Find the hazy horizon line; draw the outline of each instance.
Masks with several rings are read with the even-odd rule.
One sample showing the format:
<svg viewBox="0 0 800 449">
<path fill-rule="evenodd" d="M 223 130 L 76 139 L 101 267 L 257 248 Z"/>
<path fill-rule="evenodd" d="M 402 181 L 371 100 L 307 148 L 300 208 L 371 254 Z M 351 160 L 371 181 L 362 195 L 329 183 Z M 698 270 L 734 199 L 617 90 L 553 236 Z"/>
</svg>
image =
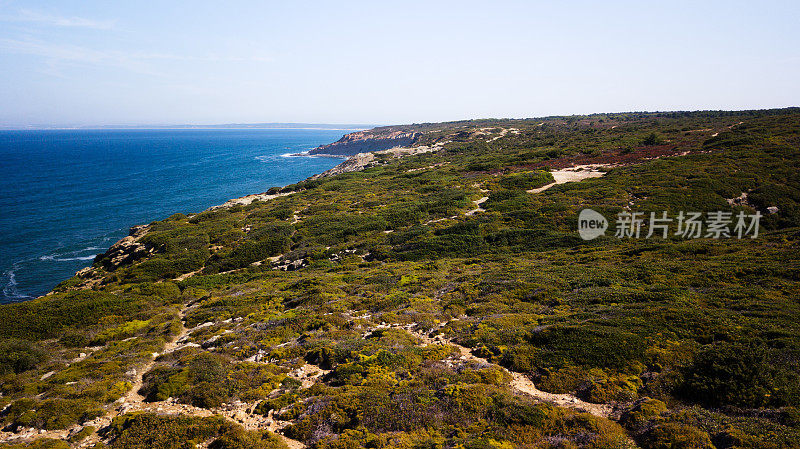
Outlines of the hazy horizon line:
<svg viewBox="0 0 800 449">
<path fill-rule="evenodd" d="M 565 114 L 557 114 L 522 117 L 484 117 L 468 118 L 434 121 L 420 121 L 401 123 L 327 123 L 305 122 L 264 122 L 242 123 L 192 124 L 118 124 L 96 125 L 46 125 L 42 124 L 14 125 L 0 124 L 0 130 L 96 130 L 107 129 L 111 130 L 140 129 L 144 130 L 151 129 L 277 129 L 317 129 L 340 130 L 360 130 L 388 126 L 404 126 L 422 124 L 445 123 L 491 120 L 531 120 L 564 117 L 586 117 L 600 115 L 633 114 L 686 113 L 719 112 L 732 112 L 765 111 L 791 109 L 800 109 L 800 105 L 790 105 L 761 108 L 723 109 L 696 109 L 611 111 Z"/>
<path fill-rule="evenodd" d="M 161 129 L 168 130 L 191 129 L 309 129 L 332 130 L 354 130 L 367 129 L 384 125 L 355 123 L 351 124 L 341 123 L 315 123 L 293 122 L 260 122 L 258 123 L 233 123 L 211 124 L 157 124 L 135 125 L 124 124 L 102 125 L 41 125 L 37 124 L 29 125 L 0 125 L 0 130 L 127 130 L 148 130 Z"/>
</svg>

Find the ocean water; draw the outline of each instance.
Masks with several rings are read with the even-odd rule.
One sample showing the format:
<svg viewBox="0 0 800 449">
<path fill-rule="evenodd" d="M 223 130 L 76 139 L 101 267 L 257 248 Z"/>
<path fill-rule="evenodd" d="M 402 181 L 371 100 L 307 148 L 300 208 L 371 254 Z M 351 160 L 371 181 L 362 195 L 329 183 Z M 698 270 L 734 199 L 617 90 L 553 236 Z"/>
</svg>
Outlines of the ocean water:
<svg viewBox="0 0 800 449">
<path fill-rule="evenodd" d="M 128 233 L 131 226 L 165 218 L 176 212 L 197 212 L 239 196 L 266 191 L 269 187 L 292 184 L 334 166 L 342 160 L 322 157 L 292 157 L 288 156 L 338 139 L 349 130 L 216 129 L 212 130 L 68 130 L 0 131 L 0 303 L 24 300 L 44 294 L 82 268 L 91 265 L 93 258 Z"/>
</svg>

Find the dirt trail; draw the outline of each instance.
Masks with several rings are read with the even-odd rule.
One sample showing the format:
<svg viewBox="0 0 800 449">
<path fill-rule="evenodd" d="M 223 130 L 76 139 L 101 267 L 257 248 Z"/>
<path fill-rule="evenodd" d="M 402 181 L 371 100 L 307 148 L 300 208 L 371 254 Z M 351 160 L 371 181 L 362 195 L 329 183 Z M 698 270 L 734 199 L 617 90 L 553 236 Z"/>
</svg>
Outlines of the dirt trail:
<svg viewBox="0 0 800 449">
<path fill-rule="evenodd" d="M 523 374 L 502 368 L 512 376 L 511 387 L 514 391 L 524 394 L 538 401 L 550 403 L 563 407 L 584 411 L 599 417 L 610 418 L 614 409 L 608 404 L 596 404 L 586 402 L 570 394 L 558 394 L 545 392 L 537 389 L 532 381 Z M 396 326 L 402 328 L 423 341 L 425 345 L 450 345 L 456 347 L 461 354 L 461 358 L 465 360 L 472 360 L 483 364 L 492 365 L 488 360 L 474 355 L 470 349 L 456 343 L 440 334 L 431 337 L 412 328 L 414 326 Z"/>
<path fill-rule="evenodd" d="M 606 166 L 599 164 L 589 164 L 587 165 L 579 165 L 559 170 L 552 171 L 554 182 L 538 188 L 527 190 L 528 193 L 539 193 L 555 185 L 570 182 L 575 182 L 590 178 L 600 177 L 606 174 L 598 169 Z"/>
<path fill-rule="evenodd" d="M 156 402 L 145 402 L 145 398 L 138 392 L 142 388 L 144 375 L 152 369 L 159 354 L 154 353 L 149 361 L 138 369 L 131 388 L 125 396 L 117 401 L 120 405 L 102 417 L 66 430 L 37 433 L 14 434 L 14 439 L 51 438 L 64 440 L 85 426 L 92 426 L 98 430 L 108 426 L 114 418 L 123 414 L 140 411 L 165 415 L 185 415 L 197 417 L 207 417 L 218 415 L 249 430 L 268 430 L 277 434 L 287 445 L 290 449 L 305 449 L 305 444 L 282 435 L 278 432 L 290 423 L 275 420 L 271 412 L 267 417 L 253 413 L 259 402 L 252 404 L 237 402 L 213 409 L 206 409 L 177 403 L 172 399 Z M 186 306 L 180 312 L 181 331 L 173 339 L 166 343 L 161 354 L 167 354 L 194 344 L 187 342 L 187 337 L 193 331 L 206 325 L 202 324 L 191 329 L 184 327 L 184 319 L 193 306 Z M 96 430 L 76 447 L 85 448 L 102 441 Z M 0 441 L 6 441 L 1 435 Z"/>
<path fill-rule="evenodd" d="M 117 410 L 117 415 L 137 411 L 143 411 L 161 414 L 178 415 L 182 414 L 199 417 L 205 417 L 220 415 L 232 422 L 242 425 L 246 430 L 268 430 L 277 434 L 287 445 L 291 449 L 305 449 L 305 444 L 284 436 L 277 432 L 290 423 L 275 420 L 271 412 L 267 417 L 253 413 L 259 402 L 253 404 L 238 402 L 231 404 L 224 404 L 221 408 L 210 409 L 200 408 L 185 404 L 178 404 L 174 400 L 146 403 L 144 399 L 138 392 L 141 388 L 143 383 L 143 377 L 153 366 L 158 355 L 154 354 L 153 359 L 146 364 L 138 373 L 133 387 L 126 396 L 122 405 Z M 188 312 L 192 307 L 188 306 L 181 310 L 181 330 L 177 336 L 165 345 L 162 354 L 167 354 L 194 344 L 186 342 L 188 335 L 195 330 L 207 326 L 207 322 L 190 329 L 185 328 L 183 321 Z M 305 370 L 301 371 L 305 374 Z"/>
<path fill-rule="evenodd" d="M 520 134 L 519 130 L 515 128 L 503 128 L 497 136 L 491 138 L 486 140 L 487 144 L 495 141 L 503 137 L 504 137 L 510 132 L 513 134 Z"/>
<path fill-rule="evenodd" d="M 16 433 L 12 432 L 0 431 L 0 444 L 8 443 L 10 444 L 23 442 L 43 438 L 66 440 L 73 431 L 73 429 L 44 431 L 38 429 L 30 428 Z"/>
<path fill-rule="evenodd" d="M 133 385 L 129 392 L 118 401 L 119 406 L 102 417 L 69 429 L 53 431 L 42 431 L 31 429 L 18 433 L 0 432 L 0 442 L 22 441 L 37 438 L 50 438 L 64 440 L 86 426 L 92 426 L 96 429 L 107 427 L 115 417 L 127 413 L 140 411 L 168 415 L 186 415 L 198 417 L 207 417 L 218 415 L 249 430 L 269 430 L 279 436 L 290 449 L 302 449 L 306 447 L 302 442 L 288 438 L 279 432 L 291 422 L 277 421 L 271 412 L 266 416 L 253 413 L 260 401 L 253 403 L 234 402 L 215 409 L 207 409 L 177 403 L 172 399 L 156 402 L 146 402 L 139 392 L 143 384 L 143 377 L 154 365 L 159 354 L 153 354 L 151 359 L 137 370 Z M 610 418 L 613 410 L 611 406 L 604 404 L 594 404 L 583 401 L 573 395 L 548 393 L 537 389 L 532 381 L 523 374 L 501 368 L 512 376 L 512 380 L 510 385 L 513 391 L 526 395 L 537 401 L 550 403 L 559 406 L 587 412 L 599 417 Z M 380 324 L 372 330 L 391 327 L 403 329 L 421 340 L 423 346 L 432 345 L 449 345 L 458 349 L 461 360 L 470 360 L 489 365 L 493 365 L 488 360 L 474 355 L 470 349 L 456 343 L 440 334 L 432 337 L 415 329 L 415 325 L 394 325 Z M 183 320 L 191 308 L 187 306 L 180 311 L 181 329 L 177 336 L 165 344 L 162 354 L 167 354 L 192 344 L 187 342 L 188 335 L 193 331 L 206 325 L 202 324 L 191 329 L 184 327 Z M 288 375 L 302 381 L 303 388 L 309 388 L 328 372 L 315 365 L 307 364 Z M 86 448 L 102 441 L 100 435 L 95 431 L 75 447 Z M 479 205 L 486 199 L 475 201 Z"/>
<path fill-rule="evenodd" d="M 597 404 L 586 402 L 570 394 L 558 394 L 546 392 L 537 389 L 532 381 L 522 373 L 513 372 L 501 366 L 501 368 L 512 376 L 510 386 L 513 391 L 526 395 L 539 402 L 543 402 L 566 408 L 589 413 L 595 416 L 615 420 L 619 418 L 613 415 L 614 409 L 610 404 Z M 459 350 L 461 360 L 470 360 L 489 365 L 494 365 L 486 359 L 474 355 L 470 349 L 456 343 L 440 334 L 433 337 L 414 329 L 415 325 L 400 326 L 396 325 L 383 325 L 377 327 L 394 327 L 401 328 L 423 341 L 423 345 L 448 345 L 453 346 Z M 634 449 L 639 447 L 631 437 L 627 436 L 624 442 L 624 447 Z M 448 323 L 440 324 L 441 328 Z"/>
<path fill-rule="evenodd" d="M 476 208 L 465 212 L 464 213 L 465 216 L 472 216 L 485 210 L 481 205 L 486 202 L 489 198 L 486 196 L 472 202 L 475 204 Z M 453 220 L 458 219 L 459 215 L 454 215 L 452 216 L 429 220 L 423 223 L 424 225 L 428 225 L 448 220 Z M 481 189 L 481 192 L 488 193 L 488 190 Z"/>
<path fill-rule="evenodd" d="M 150 360 L 143 366 L 137 370 L 136 376 L 132 387 L 122 399 L 123 407 L 127 404 L 131 405 L 143 403 L 145 398 L 138 393 L 143 385 L 143 378 L 146 373 L 150 371 L 155 363 L 155 359 L 161 354 L 153 353 Z M 181 341 L 185 340 L 190 330 L 185 327 L 184 322 L 185 317 L 191 307 L 184 307 L 180 312 L 180 330 L 177 336 L 165 344 L 162 354 L 166 354 L 173 352 L 178 346 Z"/>
<path fill-rule="evenodd" d="M 466 212 L 465 215 L 467 216 L 471 216 L 477 213 L 485 211 L 485 209 L 481 207 L 482 204 L 486 202 L 489 198 L 487 197 L 483 197 L 479 199 L 472 202 L 475 202 L 476 208 L 474 209 Z"/>
<path fill-rule="evenodd" d="M 153 359 L 139 370 L 132 388 L 125 397 L 123 403 L 112 416 L 137 411 L 141 411 L 172 415 L 188 415 L 198 417 L 222 416 L 230 421 L 241 425 L 248 430 L 268 430 L 277 434 L 287 445 L 291 449 L 305 449 L 305 444 L 284 436 L 277 432 L 290 423 L 276 421 L 270 413 L 267 417 L 253 413 L 259 401 L 251 404 L 240 402 L 225 404 L 221 408 L 210 409 L 200 408 L 185 404 L 179 404 L 172 400 L 147 403 L 138 392 L 141 388 L 143 383 L 143 377 L 153 366 L 158 355 L 153 353 Z M 188 335 L 195 330 L 206 326 L 208 323 L 201 324 L 191 329 L 186 328 L 183 321 L 192 306 L 186 306 L 181 311 L 181 330 L 177 336 L 165 345 L 162 354 L 167 354 L 194 344 L 186 342 Z"/>
<path fill-rule="evenodd" d="M 5 432 L 0 432 L 0 443 L 37 438 L 47 438 L 65 440 L 71 435 L 90 425 L 98 429 L 108 426 L 114 417 L 125 413 L 144 401 L 143 397 L 138 393 L 143 384 L 143 376 L 153 367 L 156 358 L 159 354 L 154 353 L 146 363 L 135 370 L 136 374 L 130 390 L 121 398 L 116 401 L 122 405 L 103 416 L 82 425 L 76 425 L 64 430 L 57 430 L 47 431 L 31 429 L 17 433 Z M 189 309 L 187 306 L 180 313 L 181 330 L 175 338 L 165 344 L 163 353 L 172 352 L 177 346 L 178 342 L 188 334 L 188 330 L 183 325 L 182 321 Z M 99 437 L 96 432 L 84 440 L 78 447 L 87 447 L 99 441 Z"/>
</svg>

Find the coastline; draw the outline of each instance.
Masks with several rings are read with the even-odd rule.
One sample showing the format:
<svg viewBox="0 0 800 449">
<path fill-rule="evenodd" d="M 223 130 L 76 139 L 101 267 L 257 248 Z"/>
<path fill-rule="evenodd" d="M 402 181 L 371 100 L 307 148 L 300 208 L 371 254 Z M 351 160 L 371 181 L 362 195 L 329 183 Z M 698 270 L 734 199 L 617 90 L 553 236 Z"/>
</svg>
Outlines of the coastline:
<svg viewBox="0 0 800 449">
<path fill-rule="evenodd" d="M 0 259 L 0 304 L 26 302 L 48 294 L 60 284 L 91 264 L 97 255 L 106 251 L 127 234 L 131 226 L 163 219 L 176 212 L 195 213 L 262 192 L 273 186 L 286 186 L 320 173 L 338 164 L 343 159 L 315 157 L 292 159 L 281 156 L 311 149 L 337 139 L 346 131 L 322 130 L 316 131 L 244 130 L 228 131 L 215 129 L 194 134 L 194 130 L 144 132 L 140 130 L 126 131 L 99 130 L 99 134 L 87 131 L 23 131 L 14 135 L 7 133 L 1 147 L 12 154 L 16 144 L 31 149 L 30 164 L 46 166 L 47 170 L 34 173 L 29 184 L 18 175 L 9 176 L 4 183 L 4 193 L 9 199 L 18 195 L 24 200 L 4 203 L 5 223 L 9 226 L 3 237 L 5 252 Z M 134 162 L 111 172 L 103 169 L 114 156 Z M 153 145 L 164 149 L 147 156 L 135 148 L 142 145 Z M 42 185 L 50 186 L 49 192 L 60 192 L 57 200 L 38 204 L 47 194 Z M 81 170 L 70 170 L 62 177 L 58 167 L 72 167 L 77 159 Z M 63 164 L 52 164 L 53 158 L 65 160 Z M 157 179 L 164 179 L 166 183 L 148 184 Z M 112 184 L 105 184 L 113 178 L 120 178 Z M 23 166 L 16 173 L 27 173 Z M 215 160 L 225 160 L 221 166 Z"/>
<path fill-rule="evenodd" d="M 322 157 L 344 159 L 341 163 L 327 170 L 310 176 L 298 182 L 313 180 L 345 173 L 363 170 L 378 163 L 376 155 L 387 155 L 398 158 L 440 150 L 446 142 L 439 142 L 431 146 L 398 147 L 346 156 L 342 155 L 312 154 L 305 152 L 286 155 L 288 157 L 306 157 L 313 158 Z M 97 255 L 94 259 L 96 261 L 100 256 L 116 253 L 119 258 L 123 259 L 131 253 L 141 251 L 145 249 L 137 242 L 148 233 L 150 224 L 138 224 L 130 227 L 129 235 L 122 238 L 116 242 L 103 253 Z M 230 199 L 223 203 L 208 208 L 203 211 L 212 211 L 239 206 L 245 206 L 257 201 L 269 201 L 277 198 L 292 195 L 298 191 L 282 192 L 286 185 L 280 188 L 277 193 L 264 192 L 246 195 Z M 93 275 L 94 263 L 75 272 L 75 276 L 86 280 L 77 287 L 82 288 L 93 285 L 95 280 Z M 53 294 L 53 289 L 47 293 L 36 298 L 39 298 Z"/>
<path fill-rule="evenodd" d="M 138 241 L 148 233 L 150 224 L 138 224 L 130 226 L 128 235 L 118 240 L 105 251 L 94 256 L 91 260 L 95 261 L 100 257 L 116 251 L 122 259 L 129 253 L 141 250 Z M 221 204 L 212 206 L 201 212 L 212 211 L 239 206 L 245 206 L 257 201 L 268 201 L 296 193 L 296 191 L 282 192 L 276 193 L 263 192 L 232 198 Z M 316 158 L 320 157 L 344 159 L 344 161 L 330 169 L 310 176 L 301 181 L 318 179 L 321 177 L 330 176 L 340 173 L 335 171 L 339 167 L 346 166 L 350 160 L 359 161 L 362 154 L 352 156 L 317 154 L 310 154 L 304 152 L 287 155 L 284 157 L 303 157 Z M 74 275 L 85 280 L 78 288 L 90 287 L 93 283 L 94 262 L 76 271 Z M 36 297 L 30 297 L 16 302 L 22 302 L 49 296 L 54 293 L 54 288 L 44 294 Z M 281 190 L 291 184 L 280 186 Z M 359 165 L 358 169 L 363 169 L 364 165 Z M 191 213 L 188 215 L 193 215 L 200 212 Z M 339 169 L 346 171 L 353 171 L 345 169 Z"/>
<path fill-rule="evenodd" d="M 409 146 L 397 145 L 386 149 L 387 144 L 398 143 L 397 137 L 407 135 L 394 130 L 385 135 L 385 129 L 390 130 L 394 127 L 387 127 L 382 131 L 376 128 L 366 129 L 358 127 L 342 127 L 335 130 L 352 131 L 333 143 L 322 144 L 302 152 L 280 154 L 281 157 L 314 159 L 319 158 L 328 158 L 342 160 L 336 165 L 326 170 L 318 172 L 296 182 L 315 180 L 329 176 L 362 170 L 383 163 L 379 156 L 386 156 L 397 158 L 438 150 L 447 142 L 437 142 L 431 145 L 416 145 L 412 141 Z M 197 212 L 184 212 L 189 215 L 205 211 L 211 211 L 241 205 L 248 205 L 255 201 L 267 201 L 294 193 L 281 191 L 290 183 L 281 186 L 275 191 L 248 194 L 228 199 L 223 203 L 208 207 Z M 351 151 L 364 148 L 364 145 L 375 150 L 361 151 L 355 154 L 339 154 L 327 152 L 312 153 L 316 150 L 336 147 Z M 106 247 L 103 253 L 96 254 L 85 260 L 94 261 L 129 239 L 131 235 L 127 235 L 114 242 L 111 246 Z M 263 128 L 244 128 L 234 127 L 226 128 L 221 125 L 217 127 L 176 127 L 177 130 L 188 130 L 209 129 L 214 130 L 231 129 L 254 130 Z M 28 301 L 52 294 L 55 286 L 45 293 L 37 295 L 34 293 L 7 303 Z M 91 264 L 77 269 L 72 276 L 86 276 L 94 265 L 93 261 Z M 281 129 L 310 129 L 333 130 L 325 127 L 303 128 L 291 127 L 281 128 L 264 128 L 268 130 Z M 165 130 L 173 128 L 144 128 L 132 127 L 119 129 L 133 131 L 150 129 L 157 130 Z M 131 233 L 148 225 L 137 224 L 126 227 Z M 78 127 L 63 129 L 82 130 L 91 129 Z M 94 130 L 109 130 L 112 128 L 90 128 Z M 419 133 L 412 133 L 415 141 Z M 59 283 L 69 279 L 68 277 L 60 279 Z"/>
</svg>

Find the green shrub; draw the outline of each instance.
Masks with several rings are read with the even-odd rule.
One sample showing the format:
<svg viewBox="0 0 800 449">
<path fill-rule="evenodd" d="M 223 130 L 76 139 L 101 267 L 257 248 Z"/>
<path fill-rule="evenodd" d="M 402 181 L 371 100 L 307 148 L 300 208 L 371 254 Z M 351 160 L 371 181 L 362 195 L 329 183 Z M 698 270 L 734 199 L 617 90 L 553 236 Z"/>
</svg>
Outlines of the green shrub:
<svg viewBox="0 0 800 449">
<path fill-rule="evenodd" d="M 749 407 L 761 407 L 769 404 L 784 405 L 800 405 L 800 398 L 796 389 L 786 389 L 781 387 L 791 385 L 797 385 L 800 380 L 796 371 L 787 366 L 774 363 L 771 350 L 759 343 L 731 343 L 722 342 L 707 346 L 696 355 L 693 363 L 686 368 L 685 381 L 681 391 L 685 398 L 710 405 L 733 405 Z"/>
<path fill-rule="evenodd" d="M 642 139 L 641 144 L 647 146 L 657 145 L 661 143 L 663 140 L 659 135 L 653 132 L 653 133 L 648 134 L 645 138 Z"/>
<path fill-rule="evenodd" d="M 66 347 L 77 348 L 87 346 L 90 340 L 84 334 L 74 331 L 66 331 L 59 340 L 59 343 Z"/>
<path fill-rule="evenodd" d="M 115 437 L 112 444 L 113 449 L 145 449 L 149 448 L 172 449 L 193 449 L 197 445 L 226 432 L 235 426 L 221 417 L 200 418 L 181 416 L 164 416 L 142 413 L 123 415 L 114 419 L 111 424 L 111 434 Z"/>
<path fill-rule="evenodd" d="M 638 428 L 644 426 L 648 421 L 660 419 L 662 414 L 667 411 L 667 407 L 665 403 L 657 399 L 643 398 L 642 400 L 638 401 L 633 408 L 625 412 L 621 418 L 621 420 L 626 426 L 630 426 L 634 428 Z"/>
<path fill-rule="evenodd" d="M 227 271 L 245 267 L 254 262 L 260 261 L 281 254 L 289 249 L 290 241 L 286 236 L 269 236 L 255 241 L 249 240 L 244 242 L 237 246 L 228 254 L 213 258 L 207 266 L 207 270 L 211 272 L 215 272 Z"/>
<path fill-rule="evenodd" d="M 125 316 L 136 312 L 143 305 L 141 301 L 129 298 L 124 298 L 110 293 L 87 290 L 67 292 L 18 303 L 3 305 L 0 309 L 0 337 L 12 337 L 20 339 L 35 340 L 58 337 L 67 328 L 81 328 L 96 324 L 100 318 L 111 315 Z"/>
<path fill-rule="evenodd" d="M 643 339 L 637 335 L 633 334 L 621 329 L 589 326 L 553 326 L 542 330 L 530 336 L 530 343 L 540 348 L 537 357 L 544 366 L 584 365 L 588 364 L 602 368 L 625 369 L 630 367 L 632 363 L 643 358 L 645 348 Z"/>
<path fill-rule="evenodd" d="M 520 189 L 527 190 L 541 187 L 555 181 L 551 173 L 546 171 L 531 171 L 511 174 L 502 177 L 499 182 L 500 186 L 506 189 Z"/>
<path fill-rule="evenodd" d="M 246 431 L 237 425 L 236 427 L 230 427 L 220 434 L 221 435 L 209 445 L 209 449 L 287 449 L 286 445 L 280 437 L 268 431 Z"/>
<path fill-rule="evenodd" d="M 20 373 L 34 368 L 40 363 L 47 359 L 47 352 L 33 342 L 12 338 L 7 339 L 0 339 L 0 375 L 10 373 Z"/>
<path fill-rule="evenodd" d="M 20 426 L 51 430 L 62 429 L 83 421 L 88 417 L 86 413 L 93 405 L 90 401 L 77 399 L 66 399 L 56 398 L 54 399 L 46 399 L 41 401 L 29 399 L 20 399 L 12 403 L 5 414 L 5 420 L 12 426 Z"/>
<path fill-rule="evenodd" d="M 69 443 L 78 443 L 82 441 L 90 435 L 96 430 L 94 426 L 87 426 L 82 428 L 79 432 L 75 433 L 68 438 Z"/>
<path fill-rule="evenodd" d="M 665 423 L 656 426 L 646 434 L 643 440 L 643 446 L 647 449 L 715 449 L 707 432 L 701 430 L 691 426 L 674 423 Z"/>
<path fill-rule="evenodd" d="M 1 446 L 4 449 L 70 449 L 69 445 L 63 441 L 47 438 L 39 438 L 29 443 L 9 444 L 5 444 Z"/>
</svg>

